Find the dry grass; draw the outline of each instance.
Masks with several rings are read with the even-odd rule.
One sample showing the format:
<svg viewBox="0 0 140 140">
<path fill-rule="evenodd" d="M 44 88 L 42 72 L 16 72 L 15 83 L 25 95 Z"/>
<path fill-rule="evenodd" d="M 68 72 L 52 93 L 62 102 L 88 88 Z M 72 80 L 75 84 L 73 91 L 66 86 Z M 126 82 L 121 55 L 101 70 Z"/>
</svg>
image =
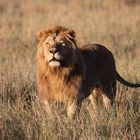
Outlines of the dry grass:
<svg viewBox="0 0 140 140">
<path fill-rule="evenodd" d="M 13 1 L 4 0 L 0 2 L 0 136 L 2 140 L 24 140 L 22 139 L 45 140 L 47 139 L 52 140 L 60 139 L 77 140 L 105 140 L 128 139 L 135 140 L 140 139 L 140 89 L 127 89 L 118 83 L 118 89 L 116 101 L 116 106 L 108 113 L 103 110 L 99 112 L 98 116 L 95 115 L 89 102 L 85 101 L 82 108 L 80 122 L 73 122 L 71 123 L 67 121 L 65 108 L 60 104 L 61 111 L 56 107 L 56 118 L 53 120 L 48 120 L 41 106 L 34 98 L 37 94 L 35 70 L 35 55 L 37 44 L 37 40 L 36 35 L 39 30 L 47 26 L 57 24 L 63 25 L 74 28 L 77 32 L 77 36 L 79 47 L 83 44 L 91 42 L 104 44 L 106 46 L 112 51 L 115 56 L 118 71 L 126 79 L 135 82 L 140 82 L 140 4 L 138 0 L 120 0 L 116 1 L 112 0 L 105 1 L 99 0 L 70 0 L 72 1 L 64 0 L 25 0 L 11 0 Z M 30 108 L 30 102 L 28 102 L 31 98 L 35 100 L 32 103 L 32 108 Z"/>
</svg>

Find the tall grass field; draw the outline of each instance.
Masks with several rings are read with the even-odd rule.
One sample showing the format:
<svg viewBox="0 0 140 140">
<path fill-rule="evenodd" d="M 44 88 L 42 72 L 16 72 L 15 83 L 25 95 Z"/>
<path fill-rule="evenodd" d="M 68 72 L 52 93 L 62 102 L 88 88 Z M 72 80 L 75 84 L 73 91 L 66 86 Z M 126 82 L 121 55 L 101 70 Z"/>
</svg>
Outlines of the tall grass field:
<svg viewBox="0 0 140 140">
<path fill-rule="evenodd" d="M 133 83 L 140 83 L 140 0 L 58 0 L 0 0 L 0 140 L 140 140 L 140 88 L 132 88 L 126 87 L 119 83 L 117 83 L 117 95 L 114 107 L 108 112 L 107 112 L 99 106 L 98 109 L 98 114 L 95 113 L 88 98 L 83 102 L 80 114 L 80 119 L 77 123 L 74 119 L 71 123 L 67 118 L 65 106 L 63 104 L 59 104 L 53 107 L 55 118 L 50 120 L 47 116 L 42 106 L 38 100 L 38 96 L 36 78 L 36 62 L 35 58 L 38 42 L 37 34 L 45 28 L 55 25 L 60 25 L 75 29 L 77 41 L 79 47 L 88 43 L 98 43 L 106 46 L 113 54 L 115 58 L 117 70 L 124 79 Z"/>
</svg>

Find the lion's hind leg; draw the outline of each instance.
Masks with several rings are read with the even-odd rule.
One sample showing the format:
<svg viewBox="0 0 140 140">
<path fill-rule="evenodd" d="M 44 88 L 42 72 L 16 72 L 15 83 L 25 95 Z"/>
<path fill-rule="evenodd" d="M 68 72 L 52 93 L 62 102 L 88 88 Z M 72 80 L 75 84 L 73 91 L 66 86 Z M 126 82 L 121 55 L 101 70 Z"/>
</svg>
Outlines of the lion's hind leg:
<svg viewBox="0 0 140 140">
<path fill-rule="evenodd" d="M 103 95 L 103 99 L 104 107 L 108 110 L 110 110 L 112 106 L 112 100 L 109 98 L 104 94 Z"/>
<path fill-rule="evenodd" d="M 93 108 L 97 113 L 99 110 L 100 106 L 104 105 L 103 104 L 102 99 L 103 101 L 102 92 L 100 88 L 95 88 L 92 93 L 89 97 L 90 100 Z"/>
<path fill-rule="evenodd" d="M 104 105 L 107 110 L 110 110 L 115 100 L 116 94 L 116 82 L 112 82 L 112 84 L 110 81 L 110 83 L 103 85 L 103 92 L 102 97 L 103 95 L 103 101 Z"/>
<path fill-rule="evenodd" d="M 90 100 L 93 107 L 93 109 L 97 111 L 99 109 L 97 108 L 101 109 L 100 107 L 103 107 L 108 110 L 111 108 L 114 102 L 116 93 L 116 85 L 115 83 L 113 84 L 109 84 L 106 86 L 102 86 L 102 88 L 99 87 L 94 89 L 93 92 L 89 97 Z"/>
</svg>

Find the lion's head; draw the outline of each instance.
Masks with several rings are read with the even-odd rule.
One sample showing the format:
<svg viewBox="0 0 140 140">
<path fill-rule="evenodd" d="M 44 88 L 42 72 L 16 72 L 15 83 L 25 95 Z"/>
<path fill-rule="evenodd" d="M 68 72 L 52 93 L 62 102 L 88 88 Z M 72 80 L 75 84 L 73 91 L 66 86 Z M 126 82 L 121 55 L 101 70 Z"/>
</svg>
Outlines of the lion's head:
<svg viewBox="0 0 140 140">
<path fill-rule="evenodd" d="M 41 57 L 46 64 L 51 67 L 58 67 L 62 66 L 66 67 L 71 65 L 75 63 L 71 60 L 75 60 L 75 51 L 77 47 L 76 48 L 75 33 L 73 30 L 60 26 L 55 26 L 55 27 L 47 29 L 39 33 L 39 39 L 40 41 L 38 51 L 39 49 L 39 57 Z"/>
</svg>

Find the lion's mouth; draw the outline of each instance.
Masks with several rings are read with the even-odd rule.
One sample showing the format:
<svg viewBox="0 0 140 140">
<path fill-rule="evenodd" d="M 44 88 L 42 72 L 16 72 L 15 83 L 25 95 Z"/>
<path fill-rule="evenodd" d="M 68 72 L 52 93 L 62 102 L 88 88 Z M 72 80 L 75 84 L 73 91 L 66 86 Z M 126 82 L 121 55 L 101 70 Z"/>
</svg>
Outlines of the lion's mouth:
<svg viewBox="0 0 140 140">
<path fill-rule="evenodd" d="M 54 57 L 48 62 L 56 61 L 60 62 L 60 60 L 59 60 Z"/>
<path fill-rule="evenodd" d="M 59 60 L 54 57 L 49 61 L 49 66 L 53 67 L 57 67 L 60 66 L 61 63 L 60 60 Z"/>
</svg>

